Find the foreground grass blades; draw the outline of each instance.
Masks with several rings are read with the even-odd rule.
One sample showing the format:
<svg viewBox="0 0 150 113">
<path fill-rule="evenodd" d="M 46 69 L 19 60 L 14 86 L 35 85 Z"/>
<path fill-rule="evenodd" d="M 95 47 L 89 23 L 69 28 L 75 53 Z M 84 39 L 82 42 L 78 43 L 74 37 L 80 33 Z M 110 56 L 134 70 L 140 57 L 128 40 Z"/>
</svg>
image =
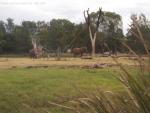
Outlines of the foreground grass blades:
<svg viewBox="0 0 150 113">
<path fill-rule="evenodd" d="M 66 97 L 68 99 L 80 97 L 80 95 L 76 89 L 74 88 L 76 87 L 80 88 L 86 92 L 90 92 L 96 90 L 99 86 L 103 89 L 121 91 L 123 86 L 112 76 L 112 73 L 115 73 L 110 69 L 91 69 L 69 68 L 65 69 L 57 68 L 33 68 L 29 69 L 21 68 L 17 68 L 15 69 L 8 69 L 0 70 L 0 113 L 31 113 L 29 112 L 37 113 L 36 111 L 40 112 L 41 113 L 45 113 L 45 111 L 52 111 L 52 113 L 61 113 L 64 111 L 60 108 L 54 108 L 49 105 L 48 101 L 54 101 L 60 103 L 66 101 Z"/>
<path fill-rule="evenodd" d="M 118 62 L 118 61 L 119 60 L 114 57 L 112 57 L 116 63 L 118 65 L 119 65 L 121 72 L 119 77 L 115 75 L 118 79 L 124 86 L 126 90 L 124 91 L 127 91 L 122 94 L 124 95 L 120 94 L 118 95 L 114 93 L 109 91 L 109 93 L 112 95 L 107 95 L 106 92 L 106 90 L 103 91 L 101 90 L 96 93 L 88 94 L 84 93 L 83 98 L 79 98 L 75 100 L 72 100 L 74 105 L 70 104 L 71 107 L 61 106 L 59 104 L 51 103 L 53 105 L 61 107 L 67 109 L 71 110 L 77 113 L 124 113 L 150 113 L 150 80 L 149 76 L 150 72 L 150 65 L 144 62 L 143 61 L 140 55 L 138 55 L 125 43 L 123 43 L 132 54 L 136 56 L 138 63 L 137 68 L 138 66 L 138 76 L 134 76 L 134 74 L 129 72 L 123 65 Z M 131 31 L 132 34 L 142 43 L 146 53 L 147 53 L 147 56 L 149 56 L 149 60 L 150 62 L 150 58 L 149 47 L 144 39 L 139 27 L 140 26 L 137 21 L 137 18 L 132 18 L 133 24 L 132 26 L 134 26 L 136 30 L 136 33 L 135 31 Z M 125 95 L 126 95 L 126 97 L 122 97 Z"/>
</svg>

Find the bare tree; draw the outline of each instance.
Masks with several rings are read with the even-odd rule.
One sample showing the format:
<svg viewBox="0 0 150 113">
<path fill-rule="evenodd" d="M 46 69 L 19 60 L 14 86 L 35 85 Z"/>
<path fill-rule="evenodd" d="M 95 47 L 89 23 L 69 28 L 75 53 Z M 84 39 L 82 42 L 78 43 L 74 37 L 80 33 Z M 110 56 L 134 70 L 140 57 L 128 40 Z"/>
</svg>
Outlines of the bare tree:
<svg viewBox="0 0 150 113">
<path fill-rule="evenodd" d="M 37 49 L 37 40 L 34 38 L 32 38 L 32 41 L 33 49 Z"/>
<path fill-rule="evenodd" d="M 40 44 L 37 38 L 32 38 L 32 40 L 33 50 L 32 48 L 29 52 L 31 57 L 34 58 L 38 58 L 42 56 L 43 54 L 43 48 Z"/>
<path fill-rule="evenodd" d="M 84 16 L 86 23 L 88 27 L 89 34 L 91 42 L 92 50 L 92 51 L 91 55 L 93 59 L 95 56 L 95 44 L 98 31 L 100 23 L 100 19 L 101 19 L 103 14 L 102 9 L 103 8 L 99 8 L 97 21 L 96 21 L 95 25 L 92 25 L 92 23 L 91 18 L 89 13 L 89 9 L 86 11 L 84 11 Z M 92 31 L 91 26 L 92 28 L 92 26 L 95 27 L 95 31 L 94 29 L 92 34 Z"/>
</svg>

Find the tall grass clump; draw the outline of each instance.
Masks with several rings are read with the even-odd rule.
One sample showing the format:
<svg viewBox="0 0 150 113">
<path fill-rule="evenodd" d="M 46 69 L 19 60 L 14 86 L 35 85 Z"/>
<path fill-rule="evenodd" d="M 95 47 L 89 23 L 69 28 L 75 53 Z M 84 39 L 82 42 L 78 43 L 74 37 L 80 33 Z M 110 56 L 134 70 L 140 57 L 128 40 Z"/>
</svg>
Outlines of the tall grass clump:
<svg viewBox="0 0 150 113">
<path fill-rule="evenodd" d="M 150 113 L 150 80 L 147 74 L 150 74 L 149 66 L 148 62 L 150 61 L 150 55 L 149 51 L 148 46 L 140 30 L 138 23 L 136 19 L 132 18 L 134 28 L 136 28 L 136 32 L 132 31 L 131 31 L 135 36 L 142 44 L 143 45 L 148 58 L 146 61 L 129 47 L 124 41 L 123 45 L 127 47 L 132 54 L 136 57 L 138 64 L 137 63 L 138 69 L 138 76 L 133 76 L 125 66 L 121 65 L 116 58 L 113 57 L 114 61 L 119 65 L 121 71 L 122 71 L 120 75 L 115 77 L 123 84 L 125 88 L 125 92 L 121 93 L 122 94 L 110 91 L 100 90 L 99 90 L 90 94 L 82 93 L 82 97 L 69 101 L 70 102 L 66 106 L 50 102 L 51 105 L 53 105 L 61 107 L 72 111 L 76 113 Z"/>
</svg>

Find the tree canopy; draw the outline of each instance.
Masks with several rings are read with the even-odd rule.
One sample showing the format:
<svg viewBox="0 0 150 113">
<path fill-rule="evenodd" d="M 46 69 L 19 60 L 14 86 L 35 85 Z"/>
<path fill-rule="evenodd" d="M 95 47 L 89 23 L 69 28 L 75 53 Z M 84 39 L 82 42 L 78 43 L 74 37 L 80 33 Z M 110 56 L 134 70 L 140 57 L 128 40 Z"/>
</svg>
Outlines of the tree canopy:
<svg viewBox="0 0 150 113">
<path fill-rule="evenodd" d="M 0 21 L 0 54 L 11 53 L 16 54 L 20 54 L 28 53 L 29 51 L 32 47 L 32 39 L 33 37 L 38 39 L 40 44 L 45 48 L 49 50 L 54 50 L 54 51 L 61 47 L 61 52 L 66 52 L 68 48 L 81 47 L 87 47 L 89 53 L 90 51 L 91 53 L 91 45 L 87 27 L 85 22 L 77 24 L 76 24 L 66 19 L 52 19 L 52 20 L 48 22 L 42 21 L 22 21 L 21 25 L 16 25 L 13 20 L 14 19 L 8 18 L 6 22 L 2 21 Z M 104 11 L 103 18 L 100 19 L 96 41 L 96 53 L 102 53 L 109 50 L 103 45 L 107 44 L 110 49 L 113 53 L 120 52 L 124 52 L 124 48 L 121 43 L 121 39 L 122 40 L 126 39 L 128 44 L 136 51 L 142 53 L 143 53 L 144 49 L 140 42 L 131 31 L 134 31 L 134 26 L 132 26 L 132 21 L 128 30 L 128 32 L 125 37 L 123 33 L 122 19 L 120 15 L 115 13 L 116 12 L 110 12 Z M 149 35 L 150 37 L 150 26 L 149 22 L 144 14 L 142 14 L 138 16 L 136 15 L 132 15 L 131 18 L 136 18 L 136 22 L 137 21 L 141 31 L 147 41 L 148 45 L 149 45 L 150 40 Z M 95 23 L 97 19 L 98 12 L 91 12 L 90 15 L 91 25 L 92 30 L 94 30 Z"/>
</svg>

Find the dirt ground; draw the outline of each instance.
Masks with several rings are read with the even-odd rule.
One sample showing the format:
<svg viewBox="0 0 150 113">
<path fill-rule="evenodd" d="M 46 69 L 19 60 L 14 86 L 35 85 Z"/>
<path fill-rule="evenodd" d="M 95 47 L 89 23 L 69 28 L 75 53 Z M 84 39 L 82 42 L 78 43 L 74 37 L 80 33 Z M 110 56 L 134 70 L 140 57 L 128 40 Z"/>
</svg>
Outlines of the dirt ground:
<svg viewBox="0 0 150 113">
<path fill-rule="evenodd" d="M 116 64 L 112 58 L 110 57 L 98 57 L 94 59 L 89 59 L 73 58 L 62 58 L 58 61 L 54 58 L 48 58 L 50 59 L 44 58 L 39 59 L 23 58 L 9 58 L 1 57 L 0 60 L 0 69 L 11 68 L 24 67 L 37 66 L 41 67 L 39 66 L 49 66 L 47 67 L 56 66 L 63 66 L 61 67 L 70 66 L 77 66 L 75 67 L 82 66 L 86 66 L 97 65 L 95 64 L 102 65 L 100 64 L 104 65 L 108 64 L 110 65 L 114 65 Z M 131 59 L 130 59 L 127 57 L 121 57 L 117 58 L 118 61 L 124 65 L 135 65 L 136 61 L 137 60 Z"/>
</svg>

